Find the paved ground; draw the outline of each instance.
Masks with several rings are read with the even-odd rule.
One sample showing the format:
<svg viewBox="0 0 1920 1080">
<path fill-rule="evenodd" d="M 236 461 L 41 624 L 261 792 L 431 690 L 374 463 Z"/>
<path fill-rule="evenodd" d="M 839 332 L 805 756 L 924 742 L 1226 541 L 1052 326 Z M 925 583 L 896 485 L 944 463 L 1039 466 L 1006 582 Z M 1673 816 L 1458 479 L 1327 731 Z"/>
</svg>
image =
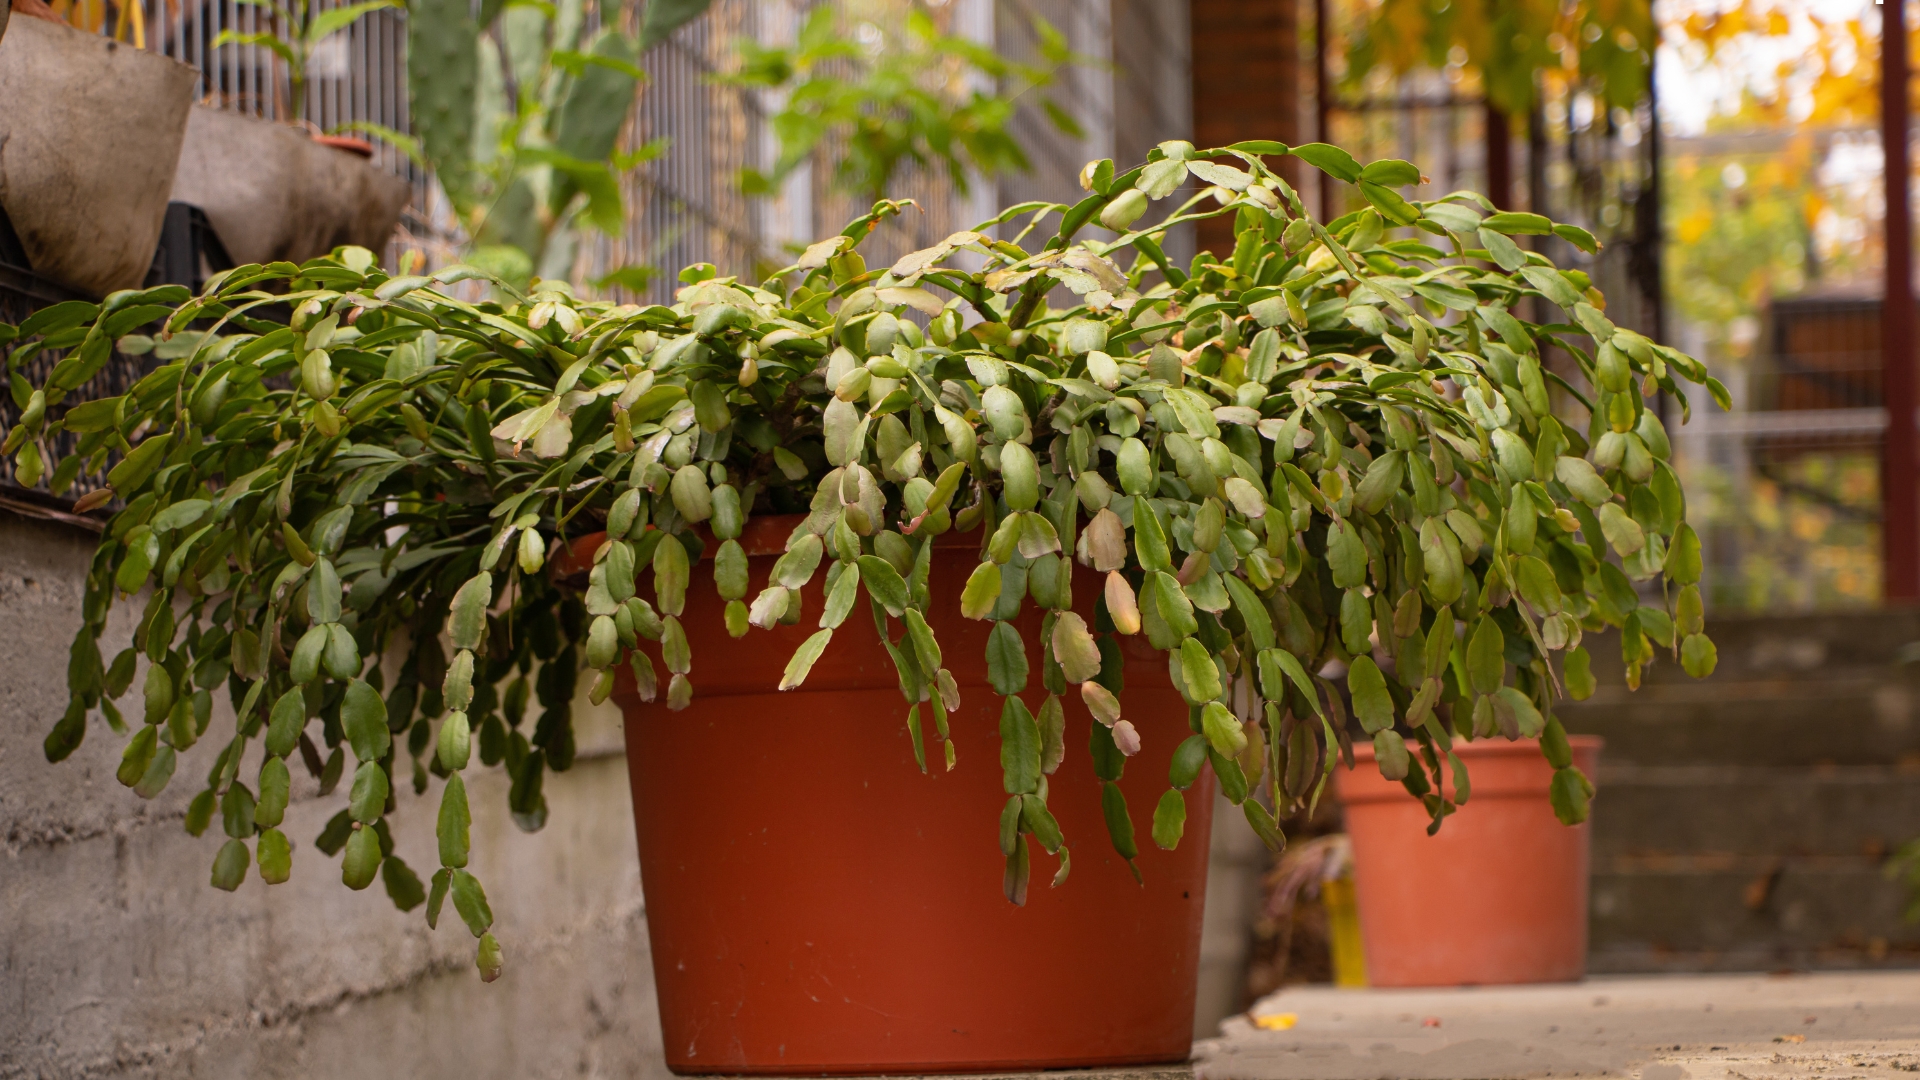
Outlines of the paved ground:
<svg viewBox="0 0 1920 1080">
<path fill-rule="evenodd" d="M 1920 1071 L 1920 971 L 1730 976 L 1597 977 L 1579 984 L 1446 990 L 1338 990 L 1328 987 L 1292 988 L 1263 999 L 1249 1014 L 1277 1025 L 1295 1017 L 1288 1030 L 1263 1030 L 1246 1016 L 1228 1020 L 1220 1036 L 1197 1044 L 1193 1072 L 1201 1080 L 1485 1080 L 1605 1075 L 1647 1080 L 1765 1080 L 1808 1077 L 1823 1080 L 1904 1080 Z"/>
</svg>

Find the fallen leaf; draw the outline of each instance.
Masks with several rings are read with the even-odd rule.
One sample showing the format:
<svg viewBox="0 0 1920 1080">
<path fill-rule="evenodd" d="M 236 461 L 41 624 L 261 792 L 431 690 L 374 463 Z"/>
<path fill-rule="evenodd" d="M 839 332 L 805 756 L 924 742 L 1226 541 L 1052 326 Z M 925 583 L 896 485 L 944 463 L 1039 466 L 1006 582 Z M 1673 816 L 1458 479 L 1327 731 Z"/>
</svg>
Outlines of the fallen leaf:
<svg viewBox="0 0 1920 1080">
<path fill-rule="evenodd" d="M 1256 1026 L 1261 1030 L 1284 1031 L 1292 1029 L 1298 1021 L 1298 1016 L 1294 1013 L 1279 1013 L 1256 1016 L 1253 1018 Z"/>
</svg>

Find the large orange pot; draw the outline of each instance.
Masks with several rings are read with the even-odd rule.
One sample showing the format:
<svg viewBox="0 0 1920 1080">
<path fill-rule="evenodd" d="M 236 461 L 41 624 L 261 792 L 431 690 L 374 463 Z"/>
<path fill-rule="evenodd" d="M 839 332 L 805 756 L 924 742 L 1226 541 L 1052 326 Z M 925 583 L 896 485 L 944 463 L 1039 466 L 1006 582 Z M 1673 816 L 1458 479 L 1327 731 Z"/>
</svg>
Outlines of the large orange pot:
<svg viewBox="0 0 1920 1080">
<path fill-rule="evenodd" d="M 1370 745 L 1356 744 L 1354 770 L 1336 770 L 1335 781 L 1352 844 L 1358 912 L 1370 985 L 1381 987 L 1447 986 L 1572 981 L 1585 974 L 1588 924 L 1589 827 L 1566 827 L 1555 818 L 1548 797 L 1552 771 L 1535 741 L 1508 742 L 1496 739 L 1454 744 L 1472 779 L 1470 799 L 1430 837 L 1425 809 L 1402 785 L 1380 777 Z M 1570 740 L 1575 765 L 1592 777 L 1603 740 L 1583 735 Z"/>
<path fill-rule="evenodd" d="M 862 598 L 798 691 L 775 691 L 788 657 L 813 630 L 824 602 L 817 574 L 800 625 L 728 637 L 706 559 L 695 570 L 683 621 L 692 650 L 693 704 L 679 713 L 639 701 L 629 674 L 619 684 L 666 1060 L 676 1073 L 850 1074 L 955 1072 L 1172 1062 L 1189 1057 L 1213 793 L 1210 779 L 1189 790 L 1186 837 L 1175 853 L 1156 849 L 1147 830 L 1176 746 L 1189 734 L 1186 706 L 1169 681 L 1165 659 L 1139 638 L 1127 639 L 1123 712 L 1142 731 L 1144 750 L 1128 762 L 1123 779 L 1140 847 L 1140 885 L 1108 840 L 1087 744 L 1091 719 L 1075 694 L 1067 695 L 1067 758 L 1051 779 L 1050 803 L 1072 847 L 1071 879 L 1050 889 L 1055 861 L 1037 850 L 1027 905 L 1014 908 L 1003 896 L 997 817 L 1005 800 L 997 751 L 1000 703 L 985 679 L 987 624 L 960 617 L 958 595 L 978 556 L 979 537 L 943 538 L 933 557 L 930 619 L 963 700 L 951 721 L 959 767 L 945 772 L 929 731 L 929 775 L 916 768 L 897 679 Z M 756 596 L 798 518 L 755 519 L 744 536 Z M 1041 704 L 1038 613 L 1017 622 L 1030 654 L 1029 706 Z M 1100 580 L 1076 567 L 1074 605 L 1090 622 Z"/>
</svg>

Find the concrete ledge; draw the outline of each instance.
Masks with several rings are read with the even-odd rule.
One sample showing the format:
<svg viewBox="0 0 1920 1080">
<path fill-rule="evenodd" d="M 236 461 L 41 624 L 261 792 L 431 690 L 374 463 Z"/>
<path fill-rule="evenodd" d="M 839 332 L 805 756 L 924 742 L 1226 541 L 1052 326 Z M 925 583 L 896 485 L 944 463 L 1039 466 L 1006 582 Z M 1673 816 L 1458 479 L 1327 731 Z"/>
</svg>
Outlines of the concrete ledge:
<svg viewBox="0 0 1920 1080">
<path fill-rule="evenodd" d="M 949 1072 L 939 1075 L 938 1080 L 1192 1080 L 1194 1069 L 1191 1062 L 1186 1065 L 1157 1065 L 1135 1068 L 1049 1068 L 1040 1072 Z M 876 1074 L 858 1080 L 936 1080 L 929 1076 L 896 1076 L 892 1074 Z M 748 1076 L 730 1076 L 723 1078 L 716 1077 L 711 1080 L 765 1080 Z M 850 1076 L 838 1080 L 857 1080 Z"/>
</svg>

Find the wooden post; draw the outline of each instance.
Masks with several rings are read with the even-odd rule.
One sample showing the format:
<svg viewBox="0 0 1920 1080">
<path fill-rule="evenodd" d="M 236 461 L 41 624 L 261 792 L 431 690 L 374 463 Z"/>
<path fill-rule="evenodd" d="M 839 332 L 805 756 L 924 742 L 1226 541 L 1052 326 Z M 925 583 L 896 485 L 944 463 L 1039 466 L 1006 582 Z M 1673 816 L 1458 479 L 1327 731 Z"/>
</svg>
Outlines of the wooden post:
<svg viewBox="0 0 1920 1080">
<path fill-rule="evenodd" d="M 1528 211 L 1547 216 L 1552 216 L 1547 192 L 1546 169 L 1548 153 L 1543 88 L 1536 83 L 1531 106 L 1527 115 L 1527 173 L 1526 184 Z M 1536 245 L 1544 241 L 1542 237 L 1531 237 L 1531 242 Z"/>
<path fill-rule="evenodd" d="M 1299 54 L 1296 22 L 1297 0 L 1192 0 L 1189 9 L 1191 54 L 1200 60 L 1192 67 L 1193 140 L 1200 148 L 1222 146 L 1245 140 L 1269 139 L 1291 144 L 1299 141 Z M 1201 222 L 1196 230 L 1198 246 L 1226 259 L 1232 254 L 1234 217 L 1226 215 Z M 1288 167 L 1278 160 L 1271 163 L 1283 169 Z"/>
<path fill-rule="evenodd" d="M 1650 316 L 1649 328 L 1655 340 L 1666 342 L 1668 331 L 1664 290 L 1664 227 L 1663 223 L 1664 157 L 1657 75 L 1657 46 L 1649 54 L 1647 91 L 1650 123 L 1647 134 L 1649 173 L 1647 185 L 1635 208 L 1636 232 L 1633 245 L 1644 297 L 1649 306 Z M 1649 0 L 1650 22 L 1657 27 L 1657 0 Z M 1658 395 L 1660 415 L 1664 422 L 1668 403 L 1665 395 Z"/>
<path fill-rule="evenodd" d="M 1506 114 L 1489 100 L 1484 107 L 1488 197 L 1499 210 L 1511 210 L 1512 172 L 1511 141 L 1510 125 Z"/>
<path fill-rule="evenodd" d="M 1909 127 L 1909 75 L 1904 0 L 1893 0 L 1882 7 L 1882 126 L 1885 197 L 1885 285 L 1882 309 L 1882 383 L 1887 422 L 1881 470 L 1885 599 L 1897 602 L 1920 600 L 1920 487 L 1916 483 L 1916 412 L 1917 396 L 1914 344 L 1915 319 L 1912 280 Z"/>
</svg>

